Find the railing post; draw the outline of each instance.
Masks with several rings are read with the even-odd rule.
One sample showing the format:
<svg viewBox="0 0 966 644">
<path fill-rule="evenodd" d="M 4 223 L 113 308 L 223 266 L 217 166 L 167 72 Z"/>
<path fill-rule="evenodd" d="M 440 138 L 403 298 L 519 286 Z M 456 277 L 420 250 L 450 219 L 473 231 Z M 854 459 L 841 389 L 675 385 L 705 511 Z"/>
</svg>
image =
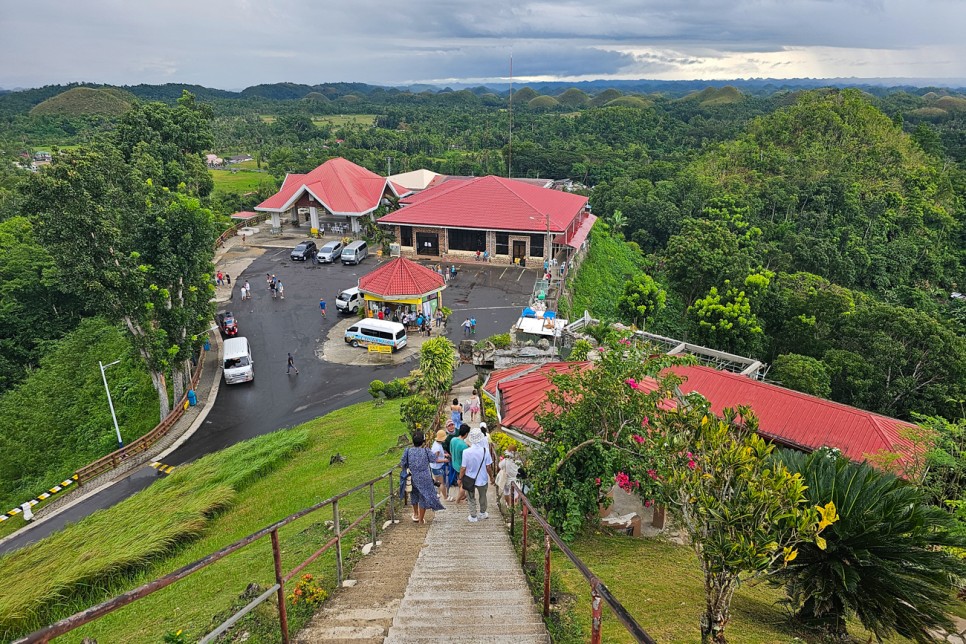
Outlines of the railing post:
<svg viewBox="0 0 966 644">
<path fill-rule="evenodd" d="M 602 599 L 598 589 L 599 580 L 593 579 L 591 583 L 592 609 L 591 638 L 591 644 L 601 644 Z"/>
<path fill-rule="evenodd" d="M 377 534 L 375 505 L 374 488 L 374 483 L 369 483 L 369 497 L 371 520 L 371 542 L 375 548 Z"/>
<path fill-rule="evenodd" d="M 333 503 L 333 526 L 336 538 L 336 564 L 337 586 L 341 588 L 343 581 L 343 568 L 340 519 L 338 504 L 338 498 Z"/>
<path fill-rule="evenodd" d="M 544 572 L 544 578 L 543 617 L 549 617 L 550 609 L 551 577 L 551 540 L 549 534 L 545 532 L 545 549 Z"/>
<path fill-rule="evenodd" d="M 510 493 L 510 534 L 511 538 L 515 536 L 515 509 L 516 487 L 515 483 L 511 484 Z"/>
<path fill-rule="evenodd" d="M 394 507 L 395 491 L 393 472 L 394 472 L 394 467 L 388 476 L 389 492 L 388 500 L 390 519 L 394 524 L 395 521 L 395 511 Z"/>
<path fill-rule="evenodd" d="M 288 644 L 289 640 L 289 636 L 283 574 L 281 564 L 281 555 L 279 545 L 278 534 L 277 529 L 271 532 L 271 541 L 273 553 L 275 576 L 276 582 L 279 586 L 277 593 L 278 597 L 278 606 L 280 622 L 281 638 L 283 644 Z"/>
<path fill-rule="evenodd" d="M 526 503 L 523 503 L 523 519 L 522 542 L 522 560 L 521 564 L 524 569 L 526 567 L 527 549 L 528 527 L 528 507 Z"/>
</svg>

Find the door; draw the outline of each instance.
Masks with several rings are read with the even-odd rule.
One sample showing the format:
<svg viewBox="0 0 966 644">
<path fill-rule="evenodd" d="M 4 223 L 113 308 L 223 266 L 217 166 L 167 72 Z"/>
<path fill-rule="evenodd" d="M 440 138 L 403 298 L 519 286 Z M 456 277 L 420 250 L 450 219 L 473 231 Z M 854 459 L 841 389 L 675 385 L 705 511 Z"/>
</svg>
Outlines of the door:
<svg viewBox="0 0 966 644">
<path fill-rule="evenodd" d="M 416 249 L 417 255 L 439 256 L 439 236 L 435 233 L 427 233 L 417 232 L 415 236 L 416 242 Z"/>
<path fill-rule="evenodd" d="M 512 245 L 512 255 L 514 263 L 519 263 L 526 255 L 526 240 L 513 240 Z"/>
</svg>

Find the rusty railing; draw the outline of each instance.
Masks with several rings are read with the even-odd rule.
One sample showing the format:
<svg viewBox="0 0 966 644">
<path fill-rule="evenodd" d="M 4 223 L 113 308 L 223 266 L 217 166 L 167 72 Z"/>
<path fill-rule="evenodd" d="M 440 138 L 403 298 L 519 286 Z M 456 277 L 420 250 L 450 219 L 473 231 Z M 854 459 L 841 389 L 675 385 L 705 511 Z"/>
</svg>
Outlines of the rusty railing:
<svg viewBox="0 0 966 644">
<path fill-rule="evenodd" d="M 154 428 L 149 432 L 125 446 L 75 471 L 79 485 L 91 480 L 122 465 L 131 457 L 144 452 L 165 436 L 184 413 L 189 394 L 185 393 L 177 403 L 173 410 Z M 197 364 L 194 369 L 188 390 L 195 389 L 200 378 L 207 351 L 201 350 Z"/>
<path fill-rule="evenodd" d="M 629 634 L 638 642 L 645 644 L 655 644 L 655 640 L 649 636 L 604 584 L 572 551 L 561 539 L 549 524 L 534 507 L 532 503 L 517 484 L 513 483 L 511 492 L 510 519 L 510 534 L 514 536 L 515 526 L 516 500 L 519 499 L 522 507 L 522 531 L 521 562 L 525 569 L 527 560 L 527 546 L 530 514 L 544 530 L 544 573 L 543 596 L 543 615 L 545 619 L 550 615 L 551 577 L 551 553 L 552 543 L 556 544 L 559 549 L 573 564 L 590 585 L 591 595 L 591 644 L 601 644 L 602 610 L 602 601 L 607 603 L 615 616 Z"/>
<path fill-rule="evenodd" d="M 395 466 L 383 474 L 291 515 L 169 574 L 57 622 L 17 640 L 14 644 L 44 643 L 169 586 L 247 546 L 266 537 L 270 538 L 276 583 L 200 640 L 202 644 L 213 641 L 232 627 L 238 620 L 274 594 L 277 598 L 282 643 L 289 644 L 289 635 L 285 593 L 285 584 L 332 547 L 336 550 L 336 584 L 341 587 L 343 580 L 342 540 L 366 519 L 370 519 L 369 527 L 371 543 L 375 544 L 377 535 L 376 515 L 378 510 L 388 504 L 390 520 L 395 521 L 395 505 L 396 491 L 393 474 L 397 470 Z M 279 529 L 314 512 L 332 505 L 334 536 L 319 549 L 288 572 L 283 573 L 278 534 Z M 347 527 L 342 527 L 339 510 L 339 501 L 354 493 L 368 488 L 368 509 Z M 388 494 L 376 502 L 375 484 L 388 479 Z"/>
</svg>

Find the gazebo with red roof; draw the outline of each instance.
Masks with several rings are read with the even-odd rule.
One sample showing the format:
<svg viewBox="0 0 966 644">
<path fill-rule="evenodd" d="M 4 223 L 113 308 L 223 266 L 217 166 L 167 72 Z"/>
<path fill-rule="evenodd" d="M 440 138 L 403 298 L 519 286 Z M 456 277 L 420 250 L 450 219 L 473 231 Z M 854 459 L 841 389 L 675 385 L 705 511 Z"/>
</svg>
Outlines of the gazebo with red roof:
<svg viewBox="0 0 966 644">
<path fill-rule="evenodd" d="M 571 254 L 580 250 L 597 218 L 589 212 L 587 197 L 548 188 L 523 180 L 485 176 L 445 181 L 401 200 L 401 208 L 379 219 L 379 225 L 392 226 L 403 255 L 446 257 L 456 260 L 465 260 L 485 251 L 496 263 L 541 263 L 546 259 L 559 257 L 565 262 Z"/>
<path fill-rule="evenodd" d="M 359 279 L 359 288 L 366 302 L 366 316 L 371 317 L 378 317 L 380 312 L 391 319 L 394 315 L 398 318 L 404 313 L 421 313 L 425 316 L 431 316 L 442 306 L 441 293 L 446 287 L 443 276 L 435 271 L 409 259 L 400 257 L 391 260 Z"/>
<path fill-rule="evenodd" d="M 256 211 L 272 213 L 272 227 L 278 230 L 281 226 L 281 213 L 289 213 L 291 223 L 299 225 L 299 209 L 307 209 L 312 228 L 320 229 L 319 208 L 331 219 L 350 223 L 352 232 L 360 231 L 359 217 L 372 214 L 389 196 L 398 198 L 410 194 L 408 190 L 371 171 L 343 158 L 332 158 L 306 174 L 288 174 L 278 192 L 255 207 Z"/>
</svg>

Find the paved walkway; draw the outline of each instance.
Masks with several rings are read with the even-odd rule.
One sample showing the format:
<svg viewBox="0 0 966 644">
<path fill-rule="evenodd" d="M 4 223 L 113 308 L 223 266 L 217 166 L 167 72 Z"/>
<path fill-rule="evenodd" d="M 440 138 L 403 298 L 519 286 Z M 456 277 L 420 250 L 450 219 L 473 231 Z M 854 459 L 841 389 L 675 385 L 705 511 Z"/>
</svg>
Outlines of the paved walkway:
<svg viewBox="0 0 966 644">
<path fill-rule="evenodd" d="M 409 578 L 405 593 L 384 643 L 395 644 L 407 642 L 447 642 L 464 644 L 496 642 L 511 644 L 549 644 L 550 638 L 535 603 L 496 504 L 496 496 L 491 486 L 489 494 L 490 519 L 469 523 L 467 506 L 447 503 L 448 510 L 435 513 L 425 542 Z"/>
</svg>

